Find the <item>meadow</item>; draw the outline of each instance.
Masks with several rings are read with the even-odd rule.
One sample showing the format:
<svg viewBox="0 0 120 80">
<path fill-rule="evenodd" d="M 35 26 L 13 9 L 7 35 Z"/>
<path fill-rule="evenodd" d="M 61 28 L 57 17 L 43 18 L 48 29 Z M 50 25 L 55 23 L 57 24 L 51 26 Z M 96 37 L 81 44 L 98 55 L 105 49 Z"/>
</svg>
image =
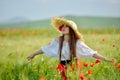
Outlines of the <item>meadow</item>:
<svg viewBox="0 0 120 80">
<path fill-rule="evenodd" d="M 31 61 L 29 61 L 26 59 L 28 55 L 32 54 L 34 51 L 39 49 L 43 46 L 47 45 L 56 37 L 60 35 L 60 33 L 53 29 L 17 29 L 13 28 L 15 29 L 6 29 L 0 30 L 0 80 L 62 80 L 62 79 L 59 72 L 57 67 L 59 63 L 59 61 L 54 58 L 50 58 L 46 56 L 43 54 L 37 56 Z M 75 65 L 71 66 L 68 67 L 68 71 L 67 77 L 68 75 L 68 80 L 120 80 L 120 29 L 94 29 L 96 30 L 90 29 L 80 29 L 78 30 L 82 33 L 85 40 L 85 42 L 88 46 L 97 51 L 98 51 L 98 53 L 108 58 L 112 59 L 112 58 L 116 59 L 116 62 L 114 63 L 102 61 L 101 60 L 98 64 L 96 61 L 96 59 L 87 59 L 83 58 L 79 59 L 79 65 L 76 69 Z M 74 71 L 73 69 L 74 67 Z"/>
</svg>

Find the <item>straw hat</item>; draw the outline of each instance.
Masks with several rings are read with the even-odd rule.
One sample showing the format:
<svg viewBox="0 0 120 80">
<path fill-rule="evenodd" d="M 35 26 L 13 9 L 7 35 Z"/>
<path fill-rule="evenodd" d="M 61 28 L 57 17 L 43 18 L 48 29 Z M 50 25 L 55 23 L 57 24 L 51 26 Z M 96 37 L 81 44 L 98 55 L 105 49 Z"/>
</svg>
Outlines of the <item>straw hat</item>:
<svg viewBox="0 0 120 80">
<path fill-rule="evenodd" d="M 77 25 L 75 24 L 76 23 L 70 20 L 68 20 L 64 18 L 54 17 L 51 21 L 51 22 L 53 26 L 54 27 L 58 30 L 57 31 L 61 32 L 60 29 L 60 27 L 64 24 L 65 24 L 72 28 L 76 35 L 77 34 L 79 37 L 79 39 L 80 37 L 82 41 L 82 36 L 79 32 L 77 28 Z"/>
</svg>

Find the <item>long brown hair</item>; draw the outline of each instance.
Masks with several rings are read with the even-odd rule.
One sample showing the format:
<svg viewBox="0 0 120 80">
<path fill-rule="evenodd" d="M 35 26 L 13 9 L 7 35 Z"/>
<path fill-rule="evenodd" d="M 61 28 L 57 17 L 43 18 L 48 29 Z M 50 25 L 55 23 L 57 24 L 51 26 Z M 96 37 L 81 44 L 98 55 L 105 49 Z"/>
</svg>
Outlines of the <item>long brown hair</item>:
<svg viewBox="0 0 120 80">
<path fill-rule="evenodd" d="M 72 28 L 67 25 L 65 26 L 69 27 L 69 43 L 68 41 L 69 44 L 70 56 L 71 64 L 72 62 L 72 61 L 75 57 L 76 59 L 76 44 L 77 40 L 82 39 L 82 36 L 77 35 L 73 30 Z M 64 35 L 63 35 L 59 37 L 59 45 L 60 43 L 59 48 L 59 59 L 61 62 L 61 55 L 63 44 L 64 39 Z"/>
</svg>

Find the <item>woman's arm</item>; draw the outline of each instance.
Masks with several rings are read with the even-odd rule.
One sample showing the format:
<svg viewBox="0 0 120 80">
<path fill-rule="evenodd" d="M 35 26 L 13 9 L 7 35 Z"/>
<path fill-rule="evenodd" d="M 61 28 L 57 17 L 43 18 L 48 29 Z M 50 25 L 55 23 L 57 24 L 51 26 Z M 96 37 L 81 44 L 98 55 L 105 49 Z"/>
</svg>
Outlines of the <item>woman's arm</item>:
<svg viewBox="0 0 120 80">
<path fill-rule="evenodd" d="M 93 57 L 104 61 L 113 62 L 115 60 L 113 59 L 108 59 L 99 54 L 94 54 Z"/>
<path fill-rule="evenodd" d="M 40 49 L 41 50 L 37 50 L 32 54 L 27 57 L 28 60 L 32 60 L 36 55 L 41 54 L 44 52 Z"/>
</svg>

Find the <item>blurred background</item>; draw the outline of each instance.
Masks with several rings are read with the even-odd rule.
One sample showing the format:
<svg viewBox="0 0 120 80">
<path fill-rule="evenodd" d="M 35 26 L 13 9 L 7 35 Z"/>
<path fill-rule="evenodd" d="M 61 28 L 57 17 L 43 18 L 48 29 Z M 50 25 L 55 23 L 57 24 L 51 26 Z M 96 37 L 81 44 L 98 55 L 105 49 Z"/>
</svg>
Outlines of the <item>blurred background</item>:
<svg viewBox="0 0 120 80">
<path fill-rule="evenodd" d="M 86 75 L 86 79 L 84 80 L 116 80 L 120 79 L 120 0 L 0 0 L 0 80 L 44 80 L 42 79 L 44 76 L 45 80 L 61 80 L 61 76 L 59 74 L 56 69 L 59 62 L 59 61 L 53 58 L 50 58 L 44 55 L 40 55 L 33 60 L 29 62 L 26 58 L 36 50 L 40 49 L 43 46 L 50 44 L 52 40 L 60 35 L 60 33 L 55 30 L 52 26 L 51 23 L 51 19 L 56 16 L 63 17 L 68 18 L 66 19 L 72 20 L 76 23 L 85 40 L 85 43 L 91 48 L 107 58 L 113 59 L 114 58 L 118 62 L 112 63 L 102 62 L 93 68 L 89 66 L 88 67 L 78 70 L 77 74 L 71 74 L 72 72 L 68 73 L 69 77 L 70 75 L 70 80 L 80 80 L 79 76 L 83 73 L 84 73 L 85 75 L 89 68 L 92 72 L 92 75 Z M 90 65 L 91 63 L 95 64 L 95 60 L 83 59 L 80 58 L 80 61 L 87 63 Z"/>
<path fill-rule="evenodd" d="M 28 28 L 51 28 L 51 21 L 50 23 L 51 18 L 56 17 L 54 16 L 64 17 L 71 20 L 75 21 L 79 28 L 93 28 L 97 29 L 112 28 L 120 28 L 120 0 L 0 0 L 0 29 L 10 29 L 17 28 L 21 29 Z"/>
</svg>

